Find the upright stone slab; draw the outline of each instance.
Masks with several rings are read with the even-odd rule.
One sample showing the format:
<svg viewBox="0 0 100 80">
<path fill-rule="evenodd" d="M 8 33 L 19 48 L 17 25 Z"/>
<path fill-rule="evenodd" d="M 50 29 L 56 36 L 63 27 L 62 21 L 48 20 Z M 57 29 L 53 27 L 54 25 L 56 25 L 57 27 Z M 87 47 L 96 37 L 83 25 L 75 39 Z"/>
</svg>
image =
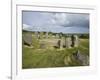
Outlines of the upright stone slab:
<svg viewBox="0 0 100 80">
<path fill-rule="evenodd" d="M 27 32 L 27 34 L 26 32 L 23 36 L 24 44 L 30 46 L 31 46 L 32 42 L 32 33 Z"/>
<path fill-rule="evenodd" d="M 79 43 L 79 39 L 78 35 L 74 35 L 75 39 L 75 45 L 73 46 L 78 47 Z"/>
<path fill-rule="evenodd" d="M 71 48 L 71 39 L 70 35 L 66 35 L 68 36 L 65 38 L 65 44 L 66 48 Z"/>
<path fill-rule="evenodd" d="M 59 39 L 57 42 L 57 45 L 59 49 L 62 49 L 63 47 L 63 39 Z"/>
<path fill-rule="evenodd" d="M 59 48 L 62 49 L 63 47 L 63 38 L 61 33 L 58 34 L 58 35 L 60 39 L 58 41 Z"/>
<path fill-rule="evenodd" d="M 75 37 L 72 33 L 71 38 L 71 47 L 75 47 Z"/>
<path fill-rule="evenodd" d="M 64 44 L 63 43 L 63 37 L 61 37 L 60 48 L 61 49 L 62 49 Z"/>
<path fill-rule="evenodd" d="M 44 36 L 43 32 L 39 32 L 40 34 L 40 39 L 43 39 L 43 34 Z"/>
</svg>

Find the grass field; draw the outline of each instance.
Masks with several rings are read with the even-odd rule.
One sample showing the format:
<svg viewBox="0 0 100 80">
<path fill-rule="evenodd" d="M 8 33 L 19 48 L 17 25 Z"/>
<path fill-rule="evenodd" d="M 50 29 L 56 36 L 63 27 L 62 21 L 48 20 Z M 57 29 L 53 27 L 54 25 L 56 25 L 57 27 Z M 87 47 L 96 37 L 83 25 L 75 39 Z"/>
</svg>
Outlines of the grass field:
<svg viewBox="0 0 100 80">
<path fill-rule="evenodd" d="M 77 66 L 82 66 L 81 62 L 77 60 L 73 57 L 73 54 L 78 50 L 80 50 L 81 54 L 88 55 L 89 57 L 89 39 L 80 39 L 80 43 L 79 47 L 75 48 L 76 47 L 72 48 L 66 49 L 68 48 L 63 49 L 59 50 L 61 49 L 52 49 L 48 48 L 44 49 L 39 49 L 38 46 L 36 45 L 37 47 L 38 48 L 30 48 L 23 45 L 22 56 L 22 67 L 23 69 L 34 68 L 41 68 L 56 67 L 62 67 Z M 52 44 L 52 40 L 49 39 L 49 40 L 45 40 L 45 42 L 47 41 L 47 43 L 45 44 L 52 45 L 51 42 Z M 42 40 L 43 41 L 44 41 L 43 38 L 41 41 L 39 41 L 40 44 Z M 38 42 L 36 42 L 36 41 L 34 42 L 38 44 Z"/>
</svg>

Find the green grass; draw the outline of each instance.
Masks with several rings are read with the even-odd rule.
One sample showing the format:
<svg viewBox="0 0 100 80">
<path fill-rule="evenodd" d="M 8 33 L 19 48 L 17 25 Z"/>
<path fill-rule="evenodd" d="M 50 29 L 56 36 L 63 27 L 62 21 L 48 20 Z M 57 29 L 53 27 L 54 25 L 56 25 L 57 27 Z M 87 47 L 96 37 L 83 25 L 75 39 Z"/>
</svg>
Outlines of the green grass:
<svg viewBox="0 0 100 80">
<path fill-rule="evenodd" d="M 22 67 L 23 69 L 36 68 L 41 68 L 56 67 L 63 67 L 76 66 L 80 66 L 82 65 L 81 62 L 80 62 L 74 59 L 76 58 L 73 57 L 73 53 L 74 53 L 78 50 L 80 50 L 81 53 L 85 55 L 89 55 L 89 39 L 80 39 L 80 43 L 79 47 L 75 48 L 74 46 L 74 48 L 64 49 L 59 50 L 61 49 L 50 49 L 48 48 L 44 49 L 40 49 L 39 47 L 39 43 L 41 43 L 41 41 L 34 39 L 34 41 L 32 42 L 34 46 L 32 47 L 34 48 L 30 48 L 23 45 L 22 52 Z M 48 45 L 52 44 L 48 42 L 47 45 Z M 41 40 L 43 40 L 42 38 Z M 49 45 L 48 47 L 50 47 Z"/>
<path fill-rule="evenodd" d="M 25 47 L 23 47 L 23 59 L 22 57 L 23 61 L 22 59 L 23 63 L 22 61 L 23 65 L 23 68 L 40 68 L 55 67 L 59 67 L 74 66 L 80 66 L 81 65 L 80 62 L 76 61 L 71 58 L 72 54 L 76 51 L 76 48 L 61 50 L 56 50 L 42 49 L 33 49 Z M 72 60 L 67 63 L 70 65 L 66 65 L 64 61 L 65 58 L 69 56 L 71 59 Z"/>
<path fill-rule="evenodd" d="M 61 52 L 63 51 L 51 50 L 45 50 L 47 49 L 43 50 L 40 50 L 36 49 L 38 50 L 33 50 L 29 48 L 24 48 L 23 57 L 23 68 L 34 68 L 39 67 L 37 68 L 41 67 L 39 68 L 44 67 L 53 67 L 60 66 L 64 66 L 64 64 L 62 58 L 62 57 L 66 56 Z"/>
<path fill-rule="evenodd" d="M 78 48 L 81 52 L 82 53 L 86 55 L 89 55 L 89 39 L 81 39 L 80 42 L 80 44 Z"/>
</svg>

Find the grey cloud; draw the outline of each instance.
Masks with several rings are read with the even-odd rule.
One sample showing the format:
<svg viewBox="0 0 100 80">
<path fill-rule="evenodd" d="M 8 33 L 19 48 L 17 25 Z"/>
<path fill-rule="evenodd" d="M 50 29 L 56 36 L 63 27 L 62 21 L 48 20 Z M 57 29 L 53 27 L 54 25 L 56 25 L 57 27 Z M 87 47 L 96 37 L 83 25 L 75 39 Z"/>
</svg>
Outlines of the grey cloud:
<svg viewBox="0 0 100 80">
<path fill-rule="evenodd" d="M 66 13 L 55 13 L 54 15 L 53 13 L 53 18 L 51 20 L 52 24 L 53 24 L 64 26 L 66 27 L 69 26 L 67 27 L 72 26 L 76 26 L 89 27 L 89 15 L 87 14 L 80 14 Z"/>
</svg>

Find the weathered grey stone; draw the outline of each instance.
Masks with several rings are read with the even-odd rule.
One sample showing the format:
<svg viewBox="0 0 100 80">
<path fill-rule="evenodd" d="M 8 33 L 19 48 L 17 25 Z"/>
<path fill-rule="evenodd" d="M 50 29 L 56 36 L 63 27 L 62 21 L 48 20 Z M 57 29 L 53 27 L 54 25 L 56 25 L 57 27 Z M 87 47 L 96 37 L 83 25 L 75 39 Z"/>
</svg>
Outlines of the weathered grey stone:
<svg viewBox="0 0 100 80">
<path fill-rule="evenodd" d="M 69 35 L 67 38 L 66 36 L 65 42 L 66 48 L 71 48 L 71 43 L 72 45 L 71 38 Z"/>
<path fill-rule="evenodd" d="M 38 40 L 39 37 L 39 34 L 36 30 L 35 35 L 35 36 Z"/>
<path fill-rule="evenodd" d="M 79 49 L 76 53 L 77 54 L 73 56 L 77 58 L 76 59 L 80 61 L 81 62 L 83 66 L 85 66 L 89 65 L 89 56 L 87 55 L 83 55 L 85 54 L 80 53 Z"/>
<path fill-rule="evenodd" d="M 75 47 L 75 39 L 74 35 L 71 35 L 71 47 Z"/>
<path fill-rule="evenodd" d="M 78 35 L 74 35 L 75 39 L 75 45 L 73 46 L 78 47 L 79 43 L 79 39 Z"/>
<path fill-rule="evenodd" d="M 23 36 L 23 40 L 25 45 L 31 46 L 32 42 L 32 34 L 27 32 L 27 34 L 26 32 Z"/>
<path fill-rule="evenodd" d="M 60 49 L 64 48 L 63 47 L 63 39 L 59 40 L 61 41 L 60 44 Z"/>
</svg>

